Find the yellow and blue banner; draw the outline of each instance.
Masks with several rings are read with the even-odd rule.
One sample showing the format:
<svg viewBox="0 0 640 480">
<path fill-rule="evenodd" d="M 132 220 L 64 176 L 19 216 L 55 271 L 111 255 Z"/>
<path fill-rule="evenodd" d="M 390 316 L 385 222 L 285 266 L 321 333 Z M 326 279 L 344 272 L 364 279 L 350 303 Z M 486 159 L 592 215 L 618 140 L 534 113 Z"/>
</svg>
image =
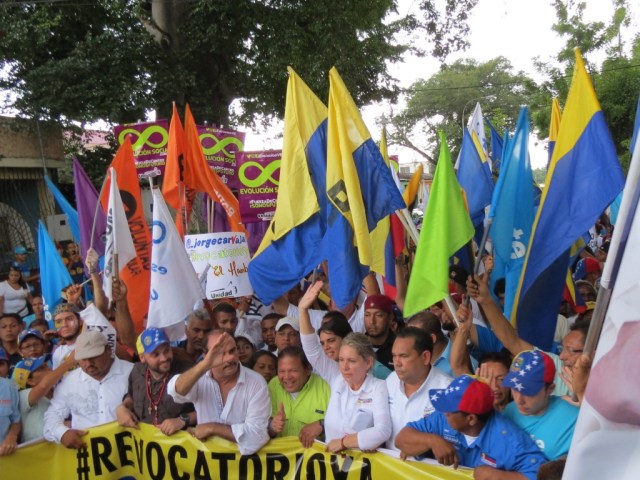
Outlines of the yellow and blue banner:
<svg viewBox="0 0 640 480">
<path fill-rule="evenodd" d="M 20 447 L 14 454 L 0 457 L 0 471 L 3 479 L 44 478 L 77 480 L 190 479 L 223 479 L 290 480 L 306 478 L 311 479 L 344 479 L 413 478 L 451 480 L 473 479 L 473 470 L 465 467 L 454 468 L 413 461 L 403 461 L 380 452 L 366 453 L 350 449 L 343 455 L 326 452 L 323 444 L 316 443 L 310 448 L 304 450 L 297 437 L 286 437 L 272 440 L 253 455 L 241 455 L 234 443 L 215 437 L 203 442 L 183 431 L 167 436 L 154 426 L 141 423 L 138 429 L 124 429 L 114 422 L 90 429 L 83 439 L 88 447 L 77 450 L 65 448 L 61 445 L 42 441 Z"/>
<path fill-rule="evenodd" d="M 326 228 L 325 214 L 328 201 L 325 194 L 326 158 L 327 108 L 290 67 L 285 112 L 284 137 L 276 209 L 272 220 L 259 247 L 249 265 L 249 277 L 255 292 L 262 302 L 269 304 L 290 289 L 323 260 L 321 247 Z"/>
<path fill-rule="evenodd" d="M 336 69 L 332 68 L 330 72 L 330 87 L 328 111 L 326 192 L 330 202 L 328 208 L 325 258 L 329 261 L 329 278 L 333 300 L 340 309 L 349 305 L 358 293 L 362 282 L 373 262 L 373 251 L 370 233 L 376 228 L 378 222 L 393 212 L 406 207 L 401 195 L 394 182 L 390 171 L 364 123 L 354 102 Z"/>
<path fill-rule="evenodd" d="M 563 114 L 553 155 L 546 178 L 540 206 L 537 212 L 514 306 L 514 314 L 519 334 L 525 340 L 543 349 L 551 348 L 558 310 L 562 295 L 568 264 L 570 248 L 581 235 L 592 227 L 599 216 L 623 188 L 624 176 L 617 157 L 615 148 L 592 84 L 579 51 L 576 48 L 576 63 L 572 82 Z"/>
<path fill-rule="evenodd" d="M 475 133 L 472 133 L 465 129 L 462 144 L 457 174 L 457 178 L 460 185 L 465 191 L 470 216 L 475 227 L 479 227 L 482 223 L 484 219 L 484 208 L 491 203 L 494 186 L 493 181 L 487 160 L 485 155 Z"/>
</svg>

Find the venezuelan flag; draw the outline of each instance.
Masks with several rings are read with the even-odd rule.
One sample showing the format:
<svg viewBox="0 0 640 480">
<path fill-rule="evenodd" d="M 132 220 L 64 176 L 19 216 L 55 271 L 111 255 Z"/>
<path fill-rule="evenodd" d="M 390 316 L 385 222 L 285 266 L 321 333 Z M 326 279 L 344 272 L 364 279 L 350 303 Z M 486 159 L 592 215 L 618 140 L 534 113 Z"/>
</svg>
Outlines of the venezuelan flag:
<svg viewBox="0 0 640 480">
<path fill-rule="evenodd" d="M 291 288 L 322 261 L 321 250 L 322 239 L 326 231 L 325 214 L 327 203 L 325 193 L 327 108 L 309 88 L 293 69 L 289 68 L 289 77 L 285 110 L 285 122 L 281 169 L 276 211 L 268 229 L 248 268 L 249 278 L 256 294 L 265 304 L 269 304 Z"/>
<path fill-rule="evenodd" d="M 351 303 L 358 292 L 363 278 L 368 272 L 374 257 L 370 232 L 374 230 L 380 221 L 391 213 L 406 206 L 392 178 L 391 173 L 362 119 L 354 102 L 336 69 L 332 68 L 330 72 L 330 86 L 327 137 L 327 161 L 326 190 L 329 201 L 327 221 L 326 254 L 329 264 L 329 279 L 333 301 L 341 308 Z"/>
<path fill-rule="evenodd" d="M 548 143 L 548 163 L 550 163 L 553 155 L 553 153 L 557 139 L 561 120 L 561 112 L 558 100 L 554 97 L 552 104 L 551 116 L 550 123 Z"/>
<path fill-rule="evenodd" d="M 593 225 L 599 216 L 623 188 L 624 178 L 608 128 L 580 53 L 576 49 L 576 63 L 574 73 L 547 176 L 539 208 L 537 212 L 514 305 L 515 319 L 519 334 L 523 339 L 543 349 L 550 349 L 568 266 L 570 248 L 579 237 Z"/>
</svg>

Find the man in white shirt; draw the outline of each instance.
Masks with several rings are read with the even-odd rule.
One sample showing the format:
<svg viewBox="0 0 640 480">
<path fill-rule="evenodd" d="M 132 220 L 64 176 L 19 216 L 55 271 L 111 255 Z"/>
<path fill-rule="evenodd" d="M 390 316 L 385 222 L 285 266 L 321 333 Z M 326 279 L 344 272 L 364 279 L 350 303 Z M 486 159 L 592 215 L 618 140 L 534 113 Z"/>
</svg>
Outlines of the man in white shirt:
<svg viewBox="0 0 640 480">
<path fill-rule="evenodd" d="M 257 373 L 242 366 L 239 361 L 235 341 L 230 335 L 222 330 L 215 330 L 208 336 L 208 351 L 204 359 L 189 370 L 172 378 L 167 387 L 168 392 L 177 403 L 193 402 L 197 414 L 198 424 L 194 432 L 194 436 L 202 440 L 212 436 L 217 436 L 236 443 L 242 455 L 253 454 L 270 440 L 267 430 L 271 409 L 271 402 L 267 385 L 263 377 Z"/>
<path fill-rule="evenodd" d="M 44 438 L 62 444 L 68 448 L 78 449 L 87 446 L 82 438 L 86 429 L 116 420 L 116 408 L 121 402 L 128 389 L 128 380 L 133 364 L 114 357 L 105 336 L 97 331 L 86 331 L 79 335 L 75 342 L 75 359 L 81 367 L 67 374 L 56 388 L 50 405 L 44 416 Z M 64 425 L 64 421 L 71 415 L 71 428 Z"/>
<path fill-rule="evenodd" d="M 397 333 L 392 349 L 392 353 L 395 370 L 386 378 L 393 430 L 391 438 L 387 442 L 387 448 L 398 450 L 395 446 L 395 437 L 409 422 L 418 420 L 433 413 L 434 409 L 428 393 L 430 389 L 446 388 L 453 379 L 436 367 L 431 367 L 431 356 L 433 348 L 432 338 L 424 330 L 414 327 L 407 327 Z"/>
</svg>

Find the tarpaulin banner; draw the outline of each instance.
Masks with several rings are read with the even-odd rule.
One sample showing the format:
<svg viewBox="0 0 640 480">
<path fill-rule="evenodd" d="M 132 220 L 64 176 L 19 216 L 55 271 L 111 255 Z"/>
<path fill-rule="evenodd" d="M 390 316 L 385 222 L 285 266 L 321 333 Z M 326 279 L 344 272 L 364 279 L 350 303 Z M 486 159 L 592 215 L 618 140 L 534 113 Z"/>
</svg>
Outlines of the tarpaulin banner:
<svg viewBox="0 0 640 480">
<path fill-rule="evenodd" d="M 452 480 L 473 478 L 472 470 L 450 468 L 409 461 L 405 462 L 381 453 L 366 453 L 348 450 L 345 455 L 326 453 L 322 444 L 316 444 L 311 448 L 304 450 L 296 436 L 272 440 L 255 454 L 242 456 L 234 443 L 216 437 L 205 442 L 201 442 L 186 432 L 179 432 L 170 437 L 166 436 L 157 428 L 147 424 L 140 424 L 140 429 L 124 429 L 113 423 L 90 429 L 84 438 L 87 447 L 79 450 L 68 449 L 61 445 L 41 442 L 20 448 L 12 455 L 0 458 L 0 469 L 3 479 L 45 478 L 86 480 L 161 479 L 276 479 L 280 480 L 307 479 L 369 479 L 414 478 Z"/>
<path fill-rule="evenodd" d="M 249 264 L 250 256 L 247 240 L 245 234 L 234 232 L 222 232 L 205 234 L 189 235 L 185 236 L 184 243 L 191 262 L 198 277 L 207 270 L 205 295 L 209 299 L 214 299 L 230 297 L 240 297 L 254 294 L 249 279 L 247 265 Z"/>
<path fill-rule="evenodd" d="M 248 223 L 264 221 L 270 221 L 273 217 L 275 210 L 277 199 L 282 151 L 270 150 L 272 151 L 248 152 L 241 152 L 237 155 L 238 179 L 239 184 L 238 193 L 241 214 L 243 223 Z"/>
<path fill-rule="evenodd" d="M 221 178 L 229 188 L 235 189 L 239 187 L 236 174 L 236 154 L 244 150 L 245 133 L 231 130 L 225 130 L 213 127 L 203 126 L 197 126 L 198 135 L 202 146 L 204 155 L 207 162 Z"/>
<path fill-rule="evenodd" d="M 129 135 L 131 140 L 138 177 L 157 176 L 163 174 L 167 153 L 168 131 L 169 124 L 167 120 L 156 120 L 158 121 L 135 124 L 118 125 L 114 129 L 114 134 L 118 142 L 118 145 L 122 145 L 126 136 Z"/>
</svg>

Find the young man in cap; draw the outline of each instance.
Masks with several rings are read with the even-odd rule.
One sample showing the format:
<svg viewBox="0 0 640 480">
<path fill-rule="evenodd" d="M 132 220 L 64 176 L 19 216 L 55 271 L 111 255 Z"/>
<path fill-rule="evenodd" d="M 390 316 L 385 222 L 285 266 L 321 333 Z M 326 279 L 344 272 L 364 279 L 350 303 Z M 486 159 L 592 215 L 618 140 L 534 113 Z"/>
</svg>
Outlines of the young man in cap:
<svg viewBox="0 0 640 480">
<path fill-rule="evenodd" d="M 234 339 L 222 329 L 212 331 L 208 338 L 208 350 L 204 358 L 192 368 L 170 380 L 167 388 L 174 401 L 180 403 L 193 402 L 197 414 L 198 424 L 193 432 L 196 438 L 203 440 L 212 436 L 217 436 L 236 443 L 242 455 L 250 455 L 260 449 L 269 439 L 267 428 L 271 407 L 271 403 L 266 382 L 262 376 L 240 364 Z"/>
<path fill-rule="evenodd" d="M 110 422 L 116 420 L 116 409 L 127 392 L 129 375 L 134 365 L 114 357 L 105 336 L 97 331 L 93 330 L 80 333 L 75 342 L 75 359 L 81 367 L 68 373 L 56 388 L 51 403 L 44 417 L 44 438 L 62 444 L 68 448 L 78 449 L 86 446 L 82 436 L 86 433 L 84 429 Z M 64 422 L 71 414 L 71 428 L 66 427 Z"/>
<path fill-rule="evenodd" d="M 391 330 L 391 326 L 393 319 L 393 301 L 385 295 L 369 295 L 365 301 L 364 325 L 366 333 L 370 340 L 376 354 L 376 359 L 387 368 L 393 371 L 394 367 L 392 349 L 396 336 Z"/>
<path fill-rule="evenodd" d="M 193 403 L 177 404 L 168 393 L 166 387 L 169 380 L 172 376 L 183 372 L 192 366 L 174 362 L 173 352 L 168 338 L 162 329 L 148 328 L 142 332 L 138 339 L 137 349 L 141 362 L 134 365 L 128 380 L 128 391 L 122 403 L 116 410 L 118 422 L 121 426 L 135 428 L 139 422 L 148 423 L 158 427 L 166 436 L 196 424 Z"/>
<path fill-rule="evenodd" d="M 277 349 L 275 353 L 278 356 L 278 352 L 290 346 L 301 346 L 299 321 L 297 318 L 289 317 L 282 317 L 276 324 L 275 331 L 276 329 L 275 341 Z"/>
<path fill-rule="evenodd" d="M 503 415 L 511 420 L 528 433 L 549 460 L 555 460 L 567 454 L 571 443 L 579 409 L 559 397 L 552 395 L 556 370 L 553 360 L 546 353 L 537 351 L 523 351 L 514 358 L 509 372 L 503 381 L 502 385 L 511 388 L 513 402 L 504 409 Z"/>
<path fill-rule="evenodd" d="M 18 350 L 23 359 L 42 357 L 46 352 L 46 347 L 47 343 L 41 331 L 36 329 L 29 329 L 21 332 L 18 338 Z"/>
<path fill-rule="evenodd" d="M 528 434 L 493 410 L 493 396 L 490 386 L 469 375 L 462 375 L 456 379 L 445 389 L 433 389 L 429 391 L 431 401 L 436 411 L 429 416 L 410 423 L 396 437 L 396 446 L 401 450 L 403 457 L 422 454 L 427 451 L 432 451 L 436 459 L 444 465 L 462 466 L 474 468 L 474 480 L 536 479 L 538 469 L 546 460 Z"/>
</svg>

